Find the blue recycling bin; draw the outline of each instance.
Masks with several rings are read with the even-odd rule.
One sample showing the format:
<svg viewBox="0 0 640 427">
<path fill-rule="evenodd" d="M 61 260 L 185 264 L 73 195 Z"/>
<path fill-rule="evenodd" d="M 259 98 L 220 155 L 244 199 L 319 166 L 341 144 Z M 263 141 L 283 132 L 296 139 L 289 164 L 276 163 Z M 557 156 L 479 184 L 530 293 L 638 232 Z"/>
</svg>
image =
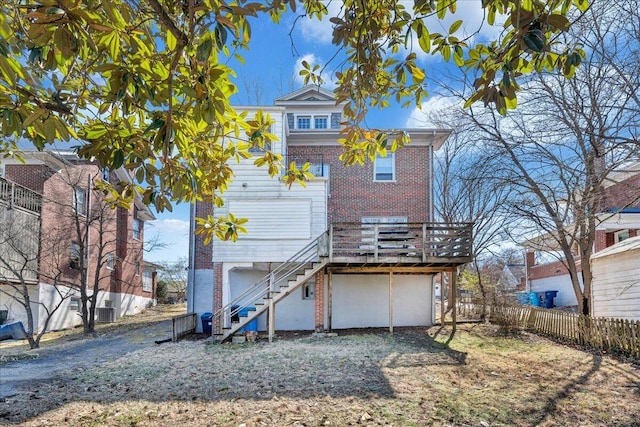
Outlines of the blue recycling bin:
<svg viewBox="0 0 640 427">
<path fill-rule="evenodd" d="M 539 295 L 535 292 L 530 292 L 529 295 L 529 302 L 531 306 L 540 307 L 540 300 Z"/>
<path fill-rule="evenodd" d="M 212 320 L 213 314 L 210 312 L 206 312 L 201 315 L 202 327 L 203 333 L 206 334 L 211 335 L 212 333 Z"/>
<path fill-rule="evenodd" d="M 558 293 L 559 292 L 555 290 L 545 291 L 545 308 L 551 308 L 555 307 L 554 302 L 554 298 L 556 298 Z"/>
<path fill-rule="evenodd" d="M 248 322 L 245 326 L 243 326 L 241 330 L 245 332 L 257 332 L 258 330 L 258 321 L 257 317 Z M 254 308 L 256 307 L 249 306 L 243 308 L 239 310 L 239 316 L 241 317 L 245 317 L 249 316 L 249 312 L 257 310 Z"/>
<path fill-rule="evenodd" d="M 529 303 L 529 293 L 527 292 L 516 292 L 516 297 L 519 304 L 524 305 L 528 305 Z"/>
</svg>

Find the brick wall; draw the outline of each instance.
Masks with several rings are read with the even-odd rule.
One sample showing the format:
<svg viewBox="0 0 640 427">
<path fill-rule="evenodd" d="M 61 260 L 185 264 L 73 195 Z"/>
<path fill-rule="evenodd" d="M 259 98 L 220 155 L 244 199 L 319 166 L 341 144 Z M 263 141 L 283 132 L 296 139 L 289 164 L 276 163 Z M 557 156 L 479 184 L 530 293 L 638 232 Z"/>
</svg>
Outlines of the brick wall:
<svg viewBox="0 0 640 427">
<path fill-rule="evenodd" d="M 324 271 L 321 271 L 315 274 L 314 292 L 315 306 L 315 332 L 324 332 L 325 328 L 324 323 L 324 308 L 325 304 L 324 287 Z"/>
<path fill-rule="evenodd" d="M 345 167 L 338 158 L 344 149 L 338 145 L 330 146 L 289 146 L 289 155 L 314 158 L 322 155 L 325 163 L 330 165 L 330 196 L 328 202 L 328 222 L 360 222 L 363 216 L 404 216 L 411 222 L 426 222 L 430 220 L 429 207 L 429 156 L 430 148 L 426 146 L 408 146 L 396 152 L 396 182 L 374 182 L 373 178 L 374 172 L 373 163 L 369 161 L 362 166 L 358 165 Z"/>
<path fill-rule="evenodd" d="M 213 268 L 213 259 L 212 244 L 204 245 L 204 237 L 201 235 L 192 236 L 195 240 L 195 260 L 194 258 L 195 269 L 204 269 L 208 270 Z M 195 217 L 206 217 L 213 213 L 213 205 L 208 202 L 196 202 L 195 209 Z"/>
<path fill-rule="evenodd" d="M 603 197 L 603 210 L 611 208 L 634 207 L 640 207 L 640 173 L 636 173 L 635 175 L 620 182 L 610 186 L 605 189 Z"/>
<path fill-rule="evenodd" d="M 54 171 L 49 167 L 45 165 L 5 165 L 5 177 L 10 180 L 20 185 L 30 189 L 40 194 L 43 194 L 45 182 L 54 174 Z"/>
<path fill-rule="evenodd" d="M 217 312 L 222 308 L 223 288 L 222 284 L 223 278 L 223 263 L 212 263 L 213 273 L 213 304 L 212 302 L 213 309 L 213 313 Z M 221 333 L 222 324 L 220 322 L 220 318 L 213 318 L 212 331 L 214 333 Z"/>
</svg>

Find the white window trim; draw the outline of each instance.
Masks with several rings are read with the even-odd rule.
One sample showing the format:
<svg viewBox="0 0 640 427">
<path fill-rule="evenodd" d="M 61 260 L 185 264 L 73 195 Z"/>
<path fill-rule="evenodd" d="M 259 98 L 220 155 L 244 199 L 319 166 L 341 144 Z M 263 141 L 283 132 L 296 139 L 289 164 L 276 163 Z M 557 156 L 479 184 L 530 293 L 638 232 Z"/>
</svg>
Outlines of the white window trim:
<svg viewBox="0 0 640 427">
<path fill-rule="evenodd" d="M 628 229 L 625 229 L 614 232 L 614 243 L 618 243 L 627 239 L 631 237 L 630 234 L 630 230 Z M 626 236 L 622 238 L 621 237 L 621 236 Z"/>
<path fill-rule="evenodd" d="M 86 216 L 87 212 L 87 203 L 88 193 L 85 188 L 73 186 L 73 208 L 79 215 Z M 80 211 L 78 208 L 78 196 L 79 192 L 84 194 L 84 199 Z"/>
<path fill-rule="evenodd" d="M 391 159 L 392 162 L 391 179 L 377 179 L 378 172 L 377 171 L 377 162 L 380 157 L 377 155 L 374 161 L 373 174 L 373 178 L 374 182 L 396 182 L 396 157 L 394 152 L 388 152 L 386 157 L 382 159 L 386 160 Z"/>
<path fill-rule="evenodd" d="M 112 253 L 108 253 L 106 258 L 105 267 L 106 269 L 111 271 L 115 270 L 115 255 Z"/>
<path fill-rule="evenodd" d="M 142 234 L 143 224 L 142 220 L 138 219 L 139 218 L 135 218 L 133 219 L 132 232 L 132 238 L 136 240 L 141 240 Z M 136 229 L 136 223 L 138 227 L 137 231 Z"/>
<path fill-rule="evenodd" d="M 331 115 L 327 113 L 316 114 L 310 113 L 301 113 L 294 115 L 294 125 L 296 130 L 301 130 L 305 131 L 314 130 L 326 130 L 330 129 L 331 125 Z M 310 122 L 309 124 L 309 128 L 299 128 L 299 118 L 309 118 Z M 316 119 L 323 118 L 326 120 L 326 127 L 318 128 L 316 126 Z"/>
</svg>

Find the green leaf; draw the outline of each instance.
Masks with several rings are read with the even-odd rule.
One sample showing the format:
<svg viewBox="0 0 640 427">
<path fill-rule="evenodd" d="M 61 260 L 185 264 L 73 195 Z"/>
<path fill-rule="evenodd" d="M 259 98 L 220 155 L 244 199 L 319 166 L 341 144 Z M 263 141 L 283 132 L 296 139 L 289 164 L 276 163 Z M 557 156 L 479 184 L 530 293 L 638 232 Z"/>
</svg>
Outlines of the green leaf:
<svg viewBox="0 0 640 427">
<path fill-rule="evenodd" d="M 124 152 L 120 149 L 117 150 L 113 152 L 113 161 L 112 166 L 115 170 L 116 169 L 120 168 L 124 163 L 125 157 Z"/>
<path fill-rule="evenodd" d="M 463 22 L 462 20 L 457 20 L 450 26 L 449 30 L 449 34 L 452 34 L 456 32 L 461 26 Z"/>
</svg>

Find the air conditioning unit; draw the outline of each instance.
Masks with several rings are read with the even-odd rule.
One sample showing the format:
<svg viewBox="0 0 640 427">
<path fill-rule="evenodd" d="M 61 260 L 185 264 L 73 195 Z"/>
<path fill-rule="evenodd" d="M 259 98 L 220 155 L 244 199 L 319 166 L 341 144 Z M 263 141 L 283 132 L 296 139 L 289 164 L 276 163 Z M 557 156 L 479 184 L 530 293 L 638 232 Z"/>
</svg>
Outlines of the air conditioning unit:
<svg viewBox="0 0 640 427">
<path fill-rule="evenodd" d="M 98 323 L 113 323 L 115 320 L 115 309 L 112 307 L 97 307 L 96 310 L 96 319 Z"/>
</svg>

